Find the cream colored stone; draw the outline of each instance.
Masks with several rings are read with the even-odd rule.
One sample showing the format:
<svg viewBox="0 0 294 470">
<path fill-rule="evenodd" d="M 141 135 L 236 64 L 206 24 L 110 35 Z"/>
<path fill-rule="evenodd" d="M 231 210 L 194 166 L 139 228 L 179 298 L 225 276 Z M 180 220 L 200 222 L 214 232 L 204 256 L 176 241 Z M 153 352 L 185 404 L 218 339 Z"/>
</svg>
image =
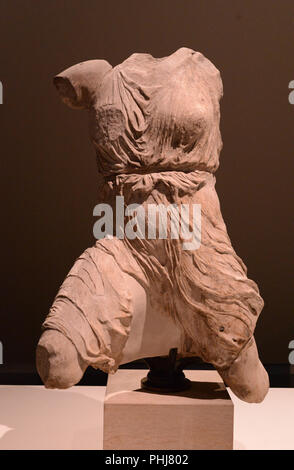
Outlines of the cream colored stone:
<svg viewBox="0 0 294 470">
<path fill-rule="evenodd" d="M 170 227 L 165 239 L 119 237 L 119 233 L 99 241 L 80 256 L 65 279 L 43 324 L 44 331 L 37 348 L 37 367 L 46 387 L 66 388 L 79 381 L 88 365 L 113 374 L 123 362 L 145 357 L 167 355 L 170 348 L 177 348 L 180 355 L 200 356 L 205 362 L 213 364 L 236 395 L 246 402 L 261 402 L 269 389 L 268 376 L 259 359 L 253 334 L 263 303 L 257 285 L 248 278 L 245 265 L 235 252 L 228 236 L 215 187 L 215 178 L 222 142 L 219 127 L 220 113 L 219 102 L 222 95 L 222 83 L 219 72 L 213 64 L 200 53 L 187 48 L 181 48 L 169 56 L 157 59 L 148 54 L 133 54 L 122 63 L 114 67 L 104 60 L 91 60 L 72 66 L 55 77 L 54 82 L 63 102 L 73 108 L 88 110 L 91 139 L 96 153 L 98 169 L 98 202 L 109 204 L 115 213 L 117 196 L 123 197 L 126 205 L 137 204 L 144 209 L 146 226 L 150 220 L 148 209 L 150 205 L 188 207 L 201 206 L 201 245 L 184 250 L 183 238 L 173 239 Z M 189 211 L 185 221 L 189 227 L 192 223 Z M 115 220 L 115 229 L 119 230 L 120 224 Z M 123 224 L 129 217 L 123 214 Z"/>
<path fill-rule="evenodd" d="M 137 386 L 146 374 L 147 370 L 128 370 L 120 369 L 115 375 L 109 377 L 106 391 L 104 409 L 104 450 L 138 449 L 155 450 L 222 449 L 233 449 L 233 422 L 234 406 L 218 373 L 210 374 L 208 382 L 206 371 L 185 371 L 185 375 L 193 381 L 191 389 L 184 392 L 169 394 L 161 394 L 144 391 Z"/>
</svg>

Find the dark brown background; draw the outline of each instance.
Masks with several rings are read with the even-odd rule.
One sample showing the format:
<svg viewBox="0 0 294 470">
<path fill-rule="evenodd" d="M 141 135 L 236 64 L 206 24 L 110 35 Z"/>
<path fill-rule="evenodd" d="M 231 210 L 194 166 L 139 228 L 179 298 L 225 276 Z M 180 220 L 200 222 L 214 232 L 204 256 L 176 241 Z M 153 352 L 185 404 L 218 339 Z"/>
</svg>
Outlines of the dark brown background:
<svg viewBox="0 0 294 470">
<path fill-rule="evenodd" d="M 157 57 L 165 56 L 183 46 L 201 51 L 220 69 L 224 83 L 224 98 L 221 105 L 222 117 L 221 127 L 224 144 L 217 179 L 217 189 L 221 202 L 223 214 L 234 246 L 249 268 L 249 276 L 258 283 L 266 304 L 257 327 L 256 336 L 262 360 L 267 363 L 288 363 L 288 342 L 294 338 L 291 279 L 293 258 L 292 203 L 294 128 L 294 107 L 288 103 L 288 83 L 294 79 L 294 0 L 183 0 L 151 0 L 144 2 L 133 0 L 102 1 L 98 0 L 0 0 L 0 76 L 4 89 L 4 104 L 0 106 L 1 187 L 2 191 L 1 208 L 2 231 L 0 339 L 3 343 L 5 364 L 12 367 L 25 367 L 34 365 L 34 351 L 41 325 L 60 284 L 77 256 L 94 242 L 92 232 L 93 220 L 92 213 L 97 193 L 95 157 L 88 139 L 87 122 L 84 112 L 72 111 L 61 104 L 52 84 L 53 75 L 74 63 L 93 58 L 105 58 L 114 66 L 134 52 L 148 52 Z"/>
</svg>

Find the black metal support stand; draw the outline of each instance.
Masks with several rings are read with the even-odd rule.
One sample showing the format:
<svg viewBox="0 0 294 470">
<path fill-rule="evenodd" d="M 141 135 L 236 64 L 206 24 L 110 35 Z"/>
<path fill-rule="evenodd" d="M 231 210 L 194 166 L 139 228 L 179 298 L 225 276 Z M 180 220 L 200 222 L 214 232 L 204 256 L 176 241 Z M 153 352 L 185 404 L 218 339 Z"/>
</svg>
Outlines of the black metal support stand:
<svg viewBox="0 0 294 470">
<path fill-rule="evenodd" d="M 164 392 L 174 392 L 186 390 L 190 387 L 191 383 L 185 376 L 183 372 L 183 369 L 187 363 L 186 358 L 177 359 L 177 349 L 175 348 L 170 350 L 169 356 L 161 356 L 143 359 L 149 365 L 150 370 L 146 377 L 142 379 L 141 384 L 142 388 L 153 391 Z"/>
</svg>

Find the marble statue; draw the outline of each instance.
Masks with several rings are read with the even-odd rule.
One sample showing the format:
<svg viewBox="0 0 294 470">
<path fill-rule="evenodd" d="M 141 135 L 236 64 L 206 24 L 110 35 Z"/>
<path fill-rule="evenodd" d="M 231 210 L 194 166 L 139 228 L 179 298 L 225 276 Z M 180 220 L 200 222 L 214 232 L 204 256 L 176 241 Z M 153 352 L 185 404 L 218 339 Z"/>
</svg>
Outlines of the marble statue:
<svg viewBox="0 0 294 470">
<path fill-rule="evenodd" d="M 222 83 L 219 71 L 200 53 L 187 48 L 181 48 L 169 56 L 158 59 L 143 53 L 134 54 L 114 68 L 106 60 L 91 60 L 72 66 L 53 79 L 63 102 L 72 108 L 88 110 L 90 133 L 97 157 L 99 201 L 112 207 L 117 233 L 99 240 L 78 258 L 63 283 L 43 324 L 43 331 L 37 347 L 37 368 L 46 388 L 67 388 L 77 383 L 89 365 L 114 374 L 119 365 L 140 358 L 167 355 L 171 348 L 177 348 L 179 356 L 196 356 L 215 367 L 225 382 L 240 399 L 249 402 L 262 402 L 269 388 L 268 376 L 260 361 L 253 334 L 263 303 L 257 285 L 247 277 L 246 267 L 233 249 L 223 220 L 215 187 L 215 173 L 219 165 L 219 156 L 222 144 L 219 126 L 220 115 L 219 102 L 222 95 Z M 201 206 L 201 242 L 192 249 L 184 249 L 181 237 L 172 237 L 169 225 L 167 238 L 117 236 L 119 225 L 116 202 L 118 196 L 123 197 L 124 207 L 136 204 L 145 209 L 151 204 L 160 207 Z"/>
</svg>

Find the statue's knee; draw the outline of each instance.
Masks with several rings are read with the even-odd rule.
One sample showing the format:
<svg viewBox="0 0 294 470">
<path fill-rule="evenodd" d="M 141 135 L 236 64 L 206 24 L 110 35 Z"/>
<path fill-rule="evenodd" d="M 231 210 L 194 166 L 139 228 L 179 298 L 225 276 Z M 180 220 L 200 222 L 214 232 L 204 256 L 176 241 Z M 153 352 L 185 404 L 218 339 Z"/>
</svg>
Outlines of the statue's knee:
<svg viewBox="0 0 294 470">
<path fill-rule="evenodd" d="M 218 371 L 227 385 L 230 387 L 237 397 L 244 401 L 251 403 L 259 403 L 263 401 L 269 389 L 269 380 L 268 375 L 259 358 L 256 344 L 254 338 L 251 339 L 241 352 L 239 356 L 228 369 L 218 369 Z"/>
<path fill-rule="evenodd" d="M 77 383 L 81 379 L 88 364 L 83 363 L 79 357 L 75 347 L 63 334 L 55 330 L 45 330 L 41 337 L 37 347 L 36 356 L 36 363 L 38 372 L 46 388 L 67 388 Z"/>
</svg>

